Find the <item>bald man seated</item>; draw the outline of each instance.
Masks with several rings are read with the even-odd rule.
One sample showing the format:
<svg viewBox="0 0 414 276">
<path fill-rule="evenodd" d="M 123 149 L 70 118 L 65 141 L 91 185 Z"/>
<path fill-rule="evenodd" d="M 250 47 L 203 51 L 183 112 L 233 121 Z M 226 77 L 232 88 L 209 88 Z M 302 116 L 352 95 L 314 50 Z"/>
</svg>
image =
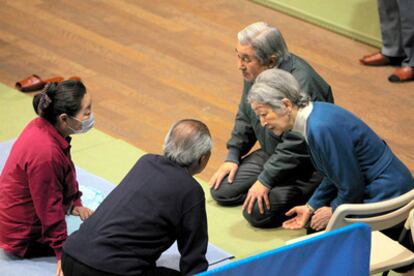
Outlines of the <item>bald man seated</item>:
<svg viewBox="0 0 414 276">
<path fill-rule="evenodd" d="M 80 229 L 68 238 L 63 248 L 62 269 L 65 276 L 88 275 L 169 275 L 195 274 L 206 270 L 208 266 L 205 256 L 208 244 L 207 224 L 205 206 L 205 197 L 202 187 L 193 177 L 204 169 L 209 159 L 212 145 L 210 133 L 206 125 L 197 120 L 185 119 L 174 124 L 166 136 L 164 146 L 164 155 L 147 154 L 140 158 L 123 180 L 106 198 L 91 217 L 81 225 Z M 180 264 L 180 272 L 155 265 L 156 259 L 176 241 L 181 255 Z"/>
</svg>

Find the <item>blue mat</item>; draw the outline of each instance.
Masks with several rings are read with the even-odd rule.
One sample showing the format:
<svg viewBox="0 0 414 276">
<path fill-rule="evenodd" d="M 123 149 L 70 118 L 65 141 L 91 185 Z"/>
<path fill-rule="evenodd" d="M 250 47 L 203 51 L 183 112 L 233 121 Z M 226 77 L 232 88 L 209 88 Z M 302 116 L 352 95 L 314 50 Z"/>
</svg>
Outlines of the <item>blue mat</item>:
<svg viewBox="0 0 414 276">
<path fill-rule="evenodd" d="M 40 276 L 55 275 L 56 267 L 56 261 L 54 257 L 49 257 L 29 259 L 22 259 L 6 253 L 0 249 L 0 275 L 15 276 L 25 275 L 36 276 Z M 104 179 L 86 171 L 76 166 L 77 176 L 80 188 L 83 193 L 82 200 L 84 206 L 94 209 L 99 205 L 115 186 L 115 185 Z M 208 269 L 216 268 L 231 261 L 232 255 L 217 247 L 209 243 L 206 256 L 210 265 Z M 157 262 L 157 265 L 171 268 L 179 270 L 179 263 L 180 255 L 175 242 L 168 250 L 163 253 Z M 1 172 L 15 140 L 11 140 L 0 143 L 0 170 Z M 67 216 L 66 220 L 69 234 L 77 230 L 82 222 L 78 216 Z"/>
</svg>

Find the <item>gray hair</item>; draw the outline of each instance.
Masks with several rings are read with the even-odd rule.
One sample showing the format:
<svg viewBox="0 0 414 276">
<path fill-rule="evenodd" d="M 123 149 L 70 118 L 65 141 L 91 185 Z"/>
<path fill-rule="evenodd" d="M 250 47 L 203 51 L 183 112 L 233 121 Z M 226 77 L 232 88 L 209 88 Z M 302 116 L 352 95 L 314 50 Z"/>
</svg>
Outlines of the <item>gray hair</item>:
<svg viewBox="0 0 414 276">
<path fill-rule="evenodd" d="M 272 56 L 276 56 L 276 67 L 278 67 L 282 62 L 288 58 L 290 54 L 287 47 L 282 35 L 277 28 L 273 27 L 268 24 L 264 22 L 257 22 L 248 26 L 239 32 L 237 36 L 240 44 L 245 45 L 247 44 L 252 46 L 256 53 L 256 56 L 262 65 L 266 65 L 270 63 Z"/>
<path fill-rule="evenodd" d="M 173 124 L 165 138 L 163 148 L 164 152 L 164 156 L 175 162 L 181 166 L 187 167 L 199 160 L 202 156 L 207 154 L 211 151 L 212 145 L 211 135 L 207 126 L 200 121 L 192 119 L 183 119 Z"/>
<path fill-rule="evenodd" d="M 281 109 L 281 100 L 285 98 L 291 101 L 293 105 L 300 107 L 304 107 L 308 104 L 310 100 L 309 96 L 303 93 L 300 88 L 299 84 L 291 74 L 285 71 L 274 68 L 263 71 L 259 74 L 248 94 L 248 102 L 250 103 L 255 102 L 261 104 L 266 104 L 272 107 L 275 111 Z"/>
</svg>

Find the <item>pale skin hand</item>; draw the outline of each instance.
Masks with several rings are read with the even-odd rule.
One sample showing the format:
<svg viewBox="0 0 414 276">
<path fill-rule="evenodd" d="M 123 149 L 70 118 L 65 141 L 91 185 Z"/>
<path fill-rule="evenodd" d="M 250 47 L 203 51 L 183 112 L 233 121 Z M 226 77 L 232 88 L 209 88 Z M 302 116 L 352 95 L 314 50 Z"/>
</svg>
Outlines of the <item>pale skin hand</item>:
<svg viewBox="0 0 414 276">
<path fill-rule="evenodd" d="M 220 167 L 214 174 L 211 178 L 209 182 L 209 187 L 215 189 L 216 191 L 219 187 L 223 179 L 228 175 L 228 182 L 230 185 L 233 181 L 236 173 L 238 169 L 238 164 L 231 162 L 224 162 Z"/>
<path fill-rule="evenodd" d="M 64 276 L 61 266 L 61 260 L 58 260 L 57 264 L 56 275 L 57 276 Z"/>
<path fill-rule="evenodd" d="M 82 221 L 86 219 L 91 215 L 92 215 L 93 211 L 90 209 L 85 207 L 79 206 L 75 206 L 72 211 L 72 215 L 76 216 L 80 216 L 80 217 Z"/>
<path fill-rule="evenodd" d="M 332 212 L 333 212 L 331 207 L 322 207 L 318 209 L 317 209 L 314 214 L 311 220 L 311 225 L 310 223 L 311 228 L 318 231 L 319 230 L 325 229 L 329 221 L 332 216 Z"/>
<path fill-rule="evenodd" d="M 304 228 L 304 227 L 310 218 L 311 214 L 310 210 L 305 206 L 307 205 L 300 205 L 302 206 L 297 206 L 289 210 L 285 215 L 287 216 L 291 216 L 296 214 L 296 216 L 284 222 L 282 226 L 286 229 L 292 229 L 290 230 Z"/>
<path fill-rule="evenodd" d="M 242 210 L 246 210 L 247 208 L 247 214 L 251 214 L 255 202 L 257 199 L 257 202 L 260 214 L 264 214 L 264 212 L 263 201 L 268 211 L 270 208 L 270 204 L 268 194 L 270 190 L 270 189 L 263 185 L 260 181 L 256 181 L 253 185 L 249 190 L 246 198 L 243 204 Z"/>
</svg>

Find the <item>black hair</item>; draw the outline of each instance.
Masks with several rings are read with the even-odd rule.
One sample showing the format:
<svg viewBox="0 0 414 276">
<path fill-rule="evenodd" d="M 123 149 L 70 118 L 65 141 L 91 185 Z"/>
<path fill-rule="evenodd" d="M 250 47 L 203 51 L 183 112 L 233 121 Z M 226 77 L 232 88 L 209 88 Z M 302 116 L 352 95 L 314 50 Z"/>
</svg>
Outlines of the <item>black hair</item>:
<svg viewBox="0 0 414 276">
<path fill-rule="evenodd" d="M 37 114 L 48 121 L 53 125 L 57 122 L 57 118 L 63 113 L 74 117 L 80 111 L 82 99 L 86 93 L 86 88 L 82 82 L 78 80 L 68 80 L 58 83 L 48 83 L 41 93 L 37 94 L 33 99 L 33 107 L 36 113 Z"/>
</svg>

